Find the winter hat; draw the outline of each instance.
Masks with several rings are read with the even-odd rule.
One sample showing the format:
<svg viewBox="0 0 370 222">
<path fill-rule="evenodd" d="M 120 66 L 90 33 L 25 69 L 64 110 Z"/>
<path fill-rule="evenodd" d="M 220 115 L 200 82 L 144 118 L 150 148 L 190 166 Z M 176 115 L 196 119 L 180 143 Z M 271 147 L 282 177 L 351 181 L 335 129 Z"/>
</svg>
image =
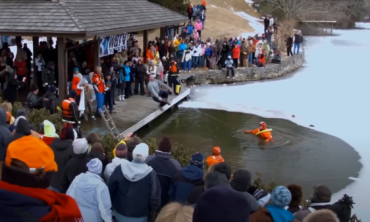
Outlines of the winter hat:
<svg viewBox="0 0 370 222">
<path fill-rule="evenodd" d="M 198 198 L 197 203 L 194 210 L 193 217 L 193 222 L 223 222 L 227 221 L 234 222 L 249 222 L 249 217 L 251 210 L 250 206 L 245 197 L 241 195 L 228 186 L 216 186 L 207 190 Z"/>
<path fill-rule="evenodd" d="M 240 170 L 235 171 L 231 184 L 232 188 L 238 191 L 243 192 L 247 192 L 249 187 L 251 183 L 251 174 L 249 171 L 242 169 L 238 169 Z"/>
<path fill-rule="evenodd" d="M 26 113 L 25 110 L 21 109 L 18 109 L 16 114 L 16 118 L 21 117 L 19 116 L 23 116 L 26 117 Z"/>
<path fill-rule="evenodd" d="M 44 132 L 44 136 L 49 137 L 54 137 L 59 138 L 59 136 L 60 135 L 56 134 L 56 130 L 54 125 L 48 120 L 44 120 L 43 123 Z"/>
<path fill-rule="evenodd" d="M 229 54 L 228 58 L 231 59 L 231 56 Z"/>
<path fill-rule="evenodd" d="M 291 201 L 291 194 L 290 192 L 286 187 L 282 186 L 278 186 L 271 192 L 270 203 L 275 206 L 281 208 L 283 208 L 289 205 Z"/>
<path fill-rule="evenodd" d="M 115 151 L 115 156 L 119 158 L 126 158 L 127 156 L 127 148 L 126 144 L 122 143 L 121 143 L 117 145 Z"/>
<path fill-rule="evenodd" d="M 75 154 L 83 154 L 87 152 L 88 148 L 88 143 L 86 139 L 84 138 L 80 139 L 76 139 L 73 143 L 73 150 Z"/>
<path fill-rule="evenodd" d="M 229 185 L 229 181 L 227 179 L 225 175 L 219 172 L 212 172 L 208 174 L 205 180 L 205 185 L 206 189 L 209 189 L 215 186 L 222 185 Z"/>
<path fill-rule="evenodd" d="M 73 125 L 69 123 L 64 123 L 64 125 L 62 129 L 61 130 L 60 135 L 60 139 L 65 140 L 69 140 L 74 141 L 75 139 L 74 131 L 73 129 Z"/>
<path fill-rule="evenodd" d="M 198 167 L 202 169 L 203 169 L 204 165 L 204 157 L 202 153 L 196 152 L 198 153 L 193 154 L 190 161 L 190 165 L 193 165 Z"/>
<path fill-rule="evenodd" d="M 6 153 L 6 157 L 5 162 L 7 166 L 11 166 L 11 163 L 14 158 L 23 162 L 30 168 L 34 168 L 38 169 L 43 168 L 45 172 L 53 171 L 58 172 L 58 167 L 55 161 L 55 158 L 53 150 L 41 140 L 30 135 L 28 136 L 24 136 L 11 142 L 8 147 Z"/>
<path fill-rule="evenodd" d="M 331 201 L 331 197 L 332 193 L 330 189 L 330 188 L 325 185 L 321 184 L 322 185 L 317 185 L 313 186 L 314 193 L 313 198 L 316 199 L 318 199 L 314 201 L 316 202 L 329 202 Z"/>
<path fill-rule="evenodd" d="M 76 98 L 77 96 L 77 94 L 75 90 L 71 90 L 70 95 L 71 98 Z"/>
<path fill-rule="evenodd" d="M 223 162 L 216 164 L 213 171 L 218 172 L 225 175 L 228 181 L 229 179 L 230 181 L 231 175 L 231 169 L 230 165 L 224 162 Z"/>
<path fill-rule="evenodd" d="M 27 121 L 26 117 L 24 116 L 20 116 L 16 118 L 14 122 L 14 126 L 18 126 L 17 125 L 20 119 L 23 119 Z"/>
<path fill-rule="evenodd" d="M 350 221 L 350 217 L 352 216 L 351 211 L 353 207 L 354 203 L 352 197 L 350 197 L 346 194 L 343 195 L 342 199 L 341 199 L 330 206 L 330 210 L 334 212 L 336 214 L 340 221 L 345 222 Z"/>
<path fill-rule="evenodd" d="M 86 165 L 88 169 L 89 172 L 99 175 L 102 173 L 102 162 L 97 158 L 93 158 L 95 159 L 91 159 Z"/>
<path fill-rule="evenodd" d="M 37 85 L 36 84 L 32 84 L 31 87 L 31 92 L 33 92 L 39 89 Z"/>
<path fill-rule="evenodd" d="M 140 163 L 144 163 L 147 158 L 149 154 L 149 149 L 148 145 L 144 143 L 141 143 L 137 145 L 133 151 L 133 160 Z"/>
<path fill-rule="evenodd" d="M 53 93 L 56 92 L 56 87 L 54 85 L 50 85 L 48 90 Z"/>
<path fill-rule="evenodd" d="M 79 70 L 78 66 L 77 68 L 76 66 L 73 70 L 73 72 L 78 72 Z"/>
<path fill-rule="evenodd" d="M 160 142 L 158 146 L 158 150 L 164 152 L 170 153 L 172 149 L 172 145 L 170 139 L 166 137 L 164 138 L 160 141 Z"/>
<path fill-rule="evenodd" d="M 303 222 L 340 222 L 336 215 L 333 211 L 325 209 L 322 209 L 309 214 L 308 216 L 304 218 Z"/>
</svg>

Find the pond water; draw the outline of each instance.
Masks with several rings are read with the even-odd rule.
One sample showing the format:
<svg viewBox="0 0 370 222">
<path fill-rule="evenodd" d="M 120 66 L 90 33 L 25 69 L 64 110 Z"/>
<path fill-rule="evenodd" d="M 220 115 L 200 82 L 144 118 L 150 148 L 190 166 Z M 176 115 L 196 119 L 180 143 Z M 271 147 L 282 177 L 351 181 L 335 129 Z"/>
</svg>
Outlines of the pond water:
<svg viewBox="0 0 370 222">
<path fill-rule="evenodd" d="M 170 115 L 163 116 L 152 124 L 151 128 L 140 131 L 140 136 L 160 138 L 166 136 L 179 143 L 203 152 L 206 156 L 210 155 L 213 146 L 220 146 L 225 160 L 232 165 L 233 169 L 244 168 L 254 173 L 261 173 L 266 181 L 272 178 L 279 184 L 297 183 L 303 186 L 307 199 L 312 192 L 312 185 L 322 183 L 328 185 L 335 194 L 331 200 L 336 201 L 345 193 L 353 196 L 355 204 L 354 212 L 365 221 L 370 220 L 370 214 L 367 210 L 367 200 L 370 196 L 367 191 L 370 184 L 370 144 L 366 127 L 370 125 L 370 108 L 368 97 L 370 93 L 370 77 L 367 67 L 370 30 L 364 30 L 335 30 L 338 36 L 324 37 L 306 37 L 305 49 L 306 63 L 301 69 L 283 79 L 238 85 L 218 86 L 204 86 L 195 88 L 190 100 L 181 104 L 179 109 Z M 260 121 L 265 121 L 272 130 L 276 142 L 266 145 L 253 136 L 244 134 L 243 130 L 257 128 Z"/>
</svg>

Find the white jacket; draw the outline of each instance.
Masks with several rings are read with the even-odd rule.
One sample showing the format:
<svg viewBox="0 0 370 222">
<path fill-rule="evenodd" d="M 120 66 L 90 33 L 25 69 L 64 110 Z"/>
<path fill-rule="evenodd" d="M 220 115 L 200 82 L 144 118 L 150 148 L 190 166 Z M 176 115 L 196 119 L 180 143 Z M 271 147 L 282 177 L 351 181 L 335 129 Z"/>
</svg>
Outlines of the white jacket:
<svg viewBox="0 0 370 222">
<path fill-rule="evenodd" d="M 199 57 L 202 50 L 200 45 L 196 46 L 194 46 L 192 53 L 193 55 L 191 56 Z"/>
<path fill-rule="evenodd" d="M 112 163 L 107 164 L 107 165 L 104 172 L 104 177 L 107 184 L 108 182 L 110 177 L 116 167 L 123 163 L 128 162 L 128 160 L 116 157 L 112 160 Z"/>
<path fill-rule="evenodd" d="M 182 61 L 183 62 L 187 61 L 186 62 L 191 60 L 192 58 L 192 54 L 193 56 L 192 50 L 188 49 L 184 50 Z"/>
<path fill-rule="evenodd" d="M 74 198 L 81 212 L 84 221 L 93 222 L 112 222 L 111 202 L 109 190 L 107 186 L 104 182 L 102 178 L 98 175 L 88 172 L 82 173 L 75 177 L 70 186 L 66 194 Z"/>
</svg>

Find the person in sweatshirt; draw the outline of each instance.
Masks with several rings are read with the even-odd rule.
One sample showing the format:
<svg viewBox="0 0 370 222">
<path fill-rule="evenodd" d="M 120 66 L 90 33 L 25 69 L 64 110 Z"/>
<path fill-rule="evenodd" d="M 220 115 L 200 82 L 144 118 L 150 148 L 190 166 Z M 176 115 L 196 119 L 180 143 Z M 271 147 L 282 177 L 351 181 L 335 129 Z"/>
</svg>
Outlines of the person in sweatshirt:
<svg viewBox="0 0 370 222">
<path fill-rule="evenodd" d="M 154 101 L 159 103 L 161 107 L 167 104 L 171 104 L 170 103 L 168 100 L 168 94 L 171 93 L 172 93 L 172 89 L 167 85 L 162 82 L 163 81 L 156 80 L 154 76 L 150 76 L 149 78 L 148 89 Z"/>
<path fill-rule="evenodd" d="M 172 158 L 171 154 L 172 146 L 171 142 L 169 138 L 163 138 L 160 142 L 158 146 L 158 150 L 155 151 L 154 155 L 149 156 L 146 161 L 147 164 L 153 168 L 157 175 L 159 182 L 161 186 L 161 208 L 166 205 L 169 201 L 169 197 L 168 192 L 170 188 L 172 178 L 177 171 L 181 170 L 181 166 L 179 162 Z"/>
<path fill-rule="evenodd" d="M 113 159 L 111 163 L 107 164 L 107 165 L 104 171 L 104 177 L 106 182 L 108 183 L 109 180 L 111 175 L 115 169 L 115 168 L 121 164 L 126 164 L 124 163 L 128 162 L 127 157 L 127 147 L 124 141 L 118 144 L 114 150 L 115 157 Z"/>
<path fill-rule="evenodd" d="M 139 143 L 133 151 L 133 162 L 126 162 L 115 168 L 108 182 L 108 186 L 112 203 L 113 213 L 115 217 L 116 221 L 123 222 L 127 221 L 144 222 L 148 221 L 148 216 L 151 213 L 157 212 L 160 206 L 161 198 L 161 188 L 156 174 L 152 167 L 148 166 L 145 162 L 149 154 L 149 149 L 148 145 L 144 143 Z"/>
<path fill-rule="evenodd" d="M 173 177 L 170 188 L 169 193 L 170 200 L 178 202 L 184 204 L 187 202 L 189 195 L 194 187 L 204 184 L 203 178 L 204 174 L 203 167 L 204 169 L 204 155 L 198 152 L 192 155 L 189 165 L 176 172 L 176 173 Z"/>
<path fill-rule="evenodd" d="M 199 35 L 200 38 L 201 36 L 201 32 L 203 28 L 203 22 L 202 24 L 201 19 L 197 19 L 197 20 L 194 26 Z"/>
<path fill-rule="evenodd" d="M 225 60 L 225 65 L 227 69 L 227 78 L 229 78 L 229 72 L 231 71 L 232 78 L 234 79 L 234 74 L 233 61 L 231 57 L 232 56 L 228 56 L 228 58 L 229 59 Z"/>
<path fill-rule="evenodd" d="M 250 222 L 258 222 L 262 221 L 271 222 L 291 222 L 295 221 L 295 218 L 293 214 L 287 210 L 283 209 L 291 202 L 291 194 L 289 190 L 285 187 L 283 186 L 278 186 L 272 191 L 270 199 L 268 203 L 262 208 L 256 212 L 250 215 Z"/>
<path fill-rule="evenodd" d="M 112 222 L 111 202 L 108 187 L 100 176 L 102 172 L 102 162 L 98 158 L 94 158 L 86 164 L 88 171 L 80 174 L 77 176 L 75 178 L 68 189 L 66 194 L 72 197 L 77 203 L 81 212 L 84 221 L 95 222 Z"/>
</svg>

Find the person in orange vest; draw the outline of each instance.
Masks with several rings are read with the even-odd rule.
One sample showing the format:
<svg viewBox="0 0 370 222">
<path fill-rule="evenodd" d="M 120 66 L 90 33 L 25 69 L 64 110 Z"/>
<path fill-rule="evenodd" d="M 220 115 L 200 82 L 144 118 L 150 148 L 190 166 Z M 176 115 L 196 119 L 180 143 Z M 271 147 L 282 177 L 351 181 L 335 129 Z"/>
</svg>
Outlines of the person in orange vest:
<svg viewBox="0 0 370 222">
<path fill-rule="evenodd" d="M 213 152 L 212 156 L 209 156 L 206 160 L 208 167 L 213 166 L 211 165 L 217 164 L 223 162 L 224 162 L 224 160 L 222 156 L 221 155 L 221 151 L 220 147 L 216 146 L 213 148 Z"/>
<path fill-rule="evenodd" d="M 175 59 L 173 58 L 172 57 L 169 63 L 168 74 L 168 84 L 171 88 L 176 82 L 176 78 L 177 80 L 178 74 L 179 72 L 177 63 Z"/>
<path fill-rule="evenodd" d="M 96 95 L 97 107 L 96 112 L 96 116 L 101 116 L 99 112 L 99 108 L 102 112 L 104 109 L 103 110 L 104 98 L 104 93 L 106 89 L 103 76 L 102 69 L 100 66 L 97 66 L 93 75 L 92 80 L 94 86 L 94 90 Z"/>
<path fill-rule="evenodd" d="M 272 129 L 268 129 L 266 123 L 264 122 L 260 122 L 260 127 L 255 129 L 251 131 L 252 130 L 245 130 L 245 133 L 250 133 L 260 137 L 260 138 L 265 139 L 265 142 L 268 142 L 273 141 L 273 138 L 271 133 Z"/>
<path fill-rule="evenodd" d="M 82 82 L 83 78 L 81 73 L 79 72 L 79 68 L 75 67 L 73 70 L 73 77 L 71 85 L 71 89 L 75 91 L 76 91 L 77 95 L 76 102 L 76 104 L 79 104 L 80 102 L 81 92 L 83 89 Z"/>
<path fill-rule="evenodd" d="M 77 95 L 76 91 L 72 90 L 71 89 L 71 93 L 62 101 L 62 121 L 64 122 L 73 124 L 74 128 L 76 131 L 78 135 L 78 138 L 82 138 L 79 125 L 80 123 L 79 118 L 79 114 L 77 105 L 75 100 L 77 96 Z"/>
</svg>

